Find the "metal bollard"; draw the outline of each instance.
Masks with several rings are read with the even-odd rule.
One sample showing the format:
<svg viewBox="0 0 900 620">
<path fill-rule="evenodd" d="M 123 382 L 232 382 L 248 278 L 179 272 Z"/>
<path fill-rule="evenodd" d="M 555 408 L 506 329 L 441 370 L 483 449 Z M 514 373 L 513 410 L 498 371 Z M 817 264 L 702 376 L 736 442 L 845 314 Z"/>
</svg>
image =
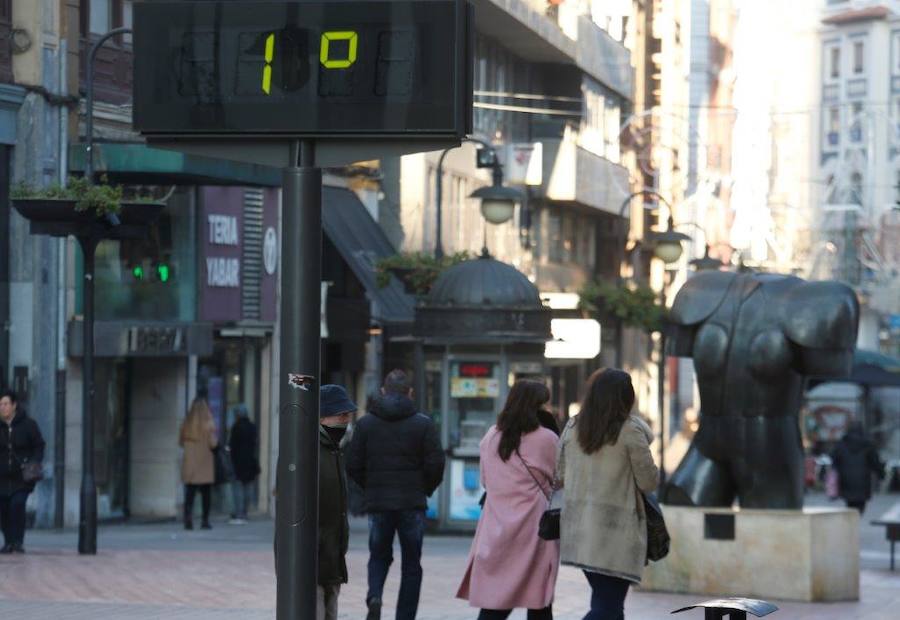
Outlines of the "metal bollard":
<svg viewBox="0 0 900 620">
<path fill-rule="evenodd" d="M 768 602 L 760 600 L 743 598 L 727 598 L 710 600 L 672 611 L 671 613 L 674 614 L 702 607 L 705 611 L 705 620 L 722 620 L 726 618 L 733 620 L 746 620 L 748 612 L 756 617 L 762 617 L 778 610 L 778 607 Z"/>
</svg>

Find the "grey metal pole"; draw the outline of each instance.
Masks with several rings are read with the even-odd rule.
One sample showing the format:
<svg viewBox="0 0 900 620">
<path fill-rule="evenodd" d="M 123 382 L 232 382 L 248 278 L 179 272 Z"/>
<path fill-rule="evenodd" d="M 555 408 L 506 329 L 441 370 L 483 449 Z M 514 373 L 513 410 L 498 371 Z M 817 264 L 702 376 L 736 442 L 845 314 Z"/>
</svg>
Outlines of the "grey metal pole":
<svg viewBox="0 0 900 620">
<path fill-rule="evenodd" d="M 321 266 L 322 229 L 321 210 L 322 172 L 315 165 L 313 141 L 303 140 L 292 147 L 290 164 L 283 172 L 281 254 L 282 276 L 281 293 L 280 384 L 279 453 L 277 470 L 276 538 L 277 620 L 306 620 L 316 616 L 318 528 L 318 461 L 320 348 Z"/>
<path fill-rule="evenodd" d="M 97 496 L 94 472 L 93 376 L 94 281 L 94 256 L 98 239 L 89 236 L 78 238 L 84 257 L 83 323 L 82 440 L 82 476 L 80 494 L 78 549 L 80 554 L 97 554 Z M 131 28 L 118 28 L 103 34 L 90 48 L 86 70 L 86 146 L 85 177 L 88 183 L 93 183 L 93 64 L 98 50 L 110 37 L 131 32 Z"/>
<path fill-rule="evenodd" d="M 89 53 L 86 70 L 86 144 L 85 177 L 89 183 L 93 183 L 93 118 L 94 96 L 93 65 L 97 53 L 106 41 L 115 36 L 131 33 L 132 29 L 123 27 L 114 29 L 104 34 L 92 44 Z"/>
<path fill-rule="evenodd" d="M 666 374 L 666 328 L 664 319 L 660 333 L 659 346 L 660 344 L 658 374 L 658 406 L 660 418 L 660 437 L 659 454 L 660 464 L 659 468 L 660 472 L 660 486 L 666 482 L 665 458 L 666 428 L 665 390 Z M 660 303 L 662 308 L 665 308 L 665 281 L 660 289 Z"/>
<path fill-rule="evenodd" d="M 83 313 L 83 366 L 82 389 L 82 473 L 80 491 L 80 507 L 78 541 L 78 550 L 80 554 L 95 555 L 97 550 L 97 494 L 94 473 L 94 426 L 93 405 L 94 387 L 93 383 L 94 343 L 94 259 L 98 240 L 90 235 L 78 238 L 83 254 L 84 266 Z"/>
</svg>

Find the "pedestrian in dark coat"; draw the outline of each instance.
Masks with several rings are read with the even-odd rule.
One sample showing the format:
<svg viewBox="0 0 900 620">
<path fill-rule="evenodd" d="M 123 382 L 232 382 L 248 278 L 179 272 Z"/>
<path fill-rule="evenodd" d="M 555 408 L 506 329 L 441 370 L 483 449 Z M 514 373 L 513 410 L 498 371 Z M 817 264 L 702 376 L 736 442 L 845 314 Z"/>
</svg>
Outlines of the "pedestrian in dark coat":
<svg viewBox="0 0 900 620">
<path fill-rule="evenodd" d="M 45 444 L 37 423 L 18 407 L 16 395 L 10 391 L 5 391 L 0 394 L 0 524 L 4 537 L 4 546 L 0 549 L 0 553 L 24 553 L 24 540 L 26 519 L 25 512 L 28 495 L 34 490 L 35 482 L 26 482 L 23 476 L 23 468 L 26 463 L 42 463 Z"/>
<path fill-rule="evenodd" d="M 338 385 L 323 385 L 320 389 L 319 480 L 319 518 L 318 589 L 317 620 L 337 620 L 339 587 L 348 582 L 348 573 L 345 558 L 349 543 L 348 494 L 345 465 L 341 445 L 351 418 L 358 409 L 343 387 Z"/>
<path fill-rule="evenodd" d="M 836 446 L 831 455 L 833 466 L 838 474 L 838 487 L 840 496 L 844 499 L 848 507 L 857 509 L 861 515 L 872 494 L 872 474 L 878 475 L 879 480 L 884 478 L 884 465 L 872 441 L 866 437 L 861 423 L 853 422 L 848 427 L 847 432 Z"/>
<path fill-rule="evenodd" d="M 396 616 L 397 620 L 414 620 L 417 611 L 422 581 L 421 555 L 425 525 L 427 499 L 439 486 L 443 476 L 445 458 L 435 424 L 428 416 L 418 412 L 412 400 L 411 382 L 405 372 L 396 369 L 386 376 L 380 396 L 371 403 L 369 414 L 361 417 L 355 425 L 348 456 L 348 474 L 364 491 L 364 507 L 369 516 L 369 540 L 370 556 L 368 567 L 367 620 L 379 620 L 384 586 L 393 556 L 392 546 L 395 534 L 399 537 L 402 555 L 401 580 Z"/>
<path fill-rule="evenodd" d="M 250 420 L 246 405 L 238 404 L 234 410 L 237 419 L 231 429 L 229 440 L 229 450 L 235 476 L 232 483 L 234 504 L 234 517 L 229 523 L 238 525 L 246 523 L 248 509 L 248 505 L 252 498 L 256 479 L 260 471 L 259 463 L 256 455 L 257 433 L 256 425 Z"/>
</svg>

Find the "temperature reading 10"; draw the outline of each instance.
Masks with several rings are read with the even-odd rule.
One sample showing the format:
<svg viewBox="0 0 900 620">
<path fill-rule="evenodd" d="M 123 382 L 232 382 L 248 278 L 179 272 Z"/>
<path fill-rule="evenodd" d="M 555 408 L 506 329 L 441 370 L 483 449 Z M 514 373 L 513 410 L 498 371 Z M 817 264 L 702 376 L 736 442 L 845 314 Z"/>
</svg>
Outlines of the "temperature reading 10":
<svg viewBox="0 0 900 620">
<path fill-rule="evenodd" d="M 348 69 L 356 62 L 359 37 L 356 31 L 326 31 L 321 34 L 319 58 L 321 66 L 326 69 Z M 261 78 L 261 90 L 267 95 L 271 94 L 273 67 L 275 60 L 275 50 L 276 32 L 267 33 L 265 40 L 263 72 Z M 296 52 L 296 46 L 287 46 L 290 51 Z M 299 59 L 283 59 L 286 61 Z"/>
</svg>

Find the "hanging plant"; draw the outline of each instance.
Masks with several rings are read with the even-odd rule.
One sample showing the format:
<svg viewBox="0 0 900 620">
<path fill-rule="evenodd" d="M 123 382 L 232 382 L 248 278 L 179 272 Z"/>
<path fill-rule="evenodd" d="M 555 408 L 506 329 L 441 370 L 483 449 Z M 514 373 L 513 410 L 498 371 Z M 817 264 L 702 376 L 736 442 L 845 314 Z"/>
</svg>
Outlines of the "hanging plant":
<svg viewBox="0 0 900 620">
<path fill-rule="evenodd" d="M 71 177 L 65 187 L 56 184 L 40 188 L 36 188 L 24 183 L 18 184 L 12 188 L 10 196 L 14 200 L 49 200 L 70 201 L 74 203 L 74 210 L 80 212 L 91 212 L 98 217 L 120 213 L 123 196 L 122 187 L 107 184 L 104 177 L 101 184 L 89 184 L 84 177 Z"/>
<path fill-rule="evenodd" d="M 629 283 L 616 284 L 608 281 L 595 281 L 587 284 L 580 292 L 581 299 L 580 308 L 600 319 L 612 316 L 621 320 L 623 325 L 641 329 L 647 332 L 656 332 L 662 328 L 665 311 L 659 304 L 656 293 L 647 286 L 639 286 Z"/>
<path fill-rule="evenodd" d="M 404 285 L 406 292 L 419 296 L 426 296 L 442 271 L 450 267 L 470 259 L 471 255 L 467 252 L 459 252 L 439 259 L 428 254 L 420 253 L 408 253 L 398 254 L 381 259 L 376 262 L 377 285 L 381 288 L 388 286 L 391 274 L 397 277 Z"/>
</svg>

